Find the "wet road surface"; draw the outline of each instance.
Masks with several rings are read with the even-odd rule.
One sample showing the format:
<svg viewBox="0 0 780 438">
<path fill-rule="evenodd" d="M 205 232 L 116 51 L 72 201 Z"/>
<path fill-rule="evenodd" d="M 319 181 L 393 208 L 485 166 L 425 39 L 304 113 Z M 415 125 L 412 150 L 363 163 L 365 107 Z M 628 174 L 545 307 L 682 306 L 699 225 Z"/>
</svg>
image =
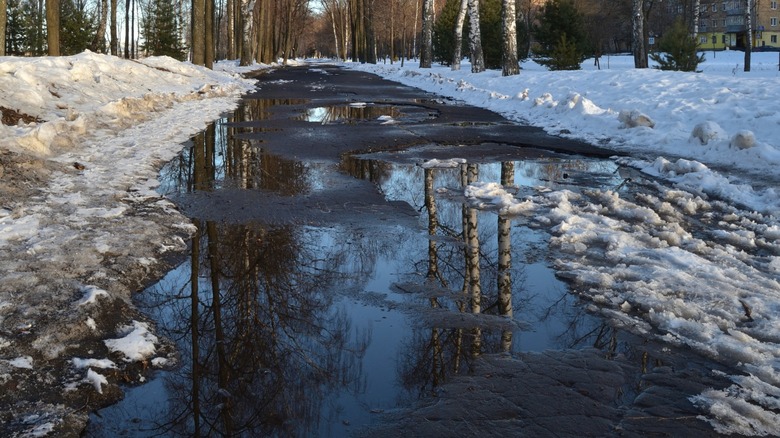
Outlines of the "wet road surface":
<svg viewBox="0 0 780 438">
<path fill-rule="evenodd" d="M 240 108 L 196 137 L 162 173 L 162 191 L 190 216 L 198 229 L 189 259 L 144 293 L 139 305 L 158 322 L 158 330 L 178 344 L 181 365 L 160 374 L 151 384 L 129 390 L 125 402 L 92 416 L 88 436 L 221 435 L 273 436 L 711 436 L 715 434 L 687 399 L 707 388 L 728 385 L 710 374 L 718 366 L 694 355 L 642 339 L 589 314 L 548 266 L 547 233 L 520 217 L 508 217 L 467 204 L 462 196 L 463 186 L 476 181 L 499 182 L 520 192 L 531 186 L 580 189 L 618 187 L 625 177 L 604 149 L 546 135 L 539 129 L 513 125 L 491 112 L 448 101 L 368 74 L 324 66 L 280 69 L 261 75 L 257 92 L 247 96 Z"/>
</svg>

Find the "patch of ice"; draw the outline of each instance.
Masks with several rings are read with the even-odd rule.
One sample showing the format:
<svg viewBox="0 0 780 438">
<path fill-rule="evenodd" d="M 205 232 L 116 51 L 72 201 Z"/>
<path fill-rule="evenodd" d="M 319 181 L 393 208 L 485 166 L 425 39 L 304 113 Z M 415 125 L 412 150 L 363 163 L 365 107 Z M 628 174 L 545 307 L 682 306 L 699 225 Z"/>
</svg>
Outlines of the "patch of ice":
<svg viewBox="0 0 780 438">
<path fill-rule="evenodd" d="M 21 356 L 12 360 L 8 361 L 9 365 L 10 365 L 16 368 L 29 369 L 33 369 L 33 358 L 30 356 Z"/>
</svg>

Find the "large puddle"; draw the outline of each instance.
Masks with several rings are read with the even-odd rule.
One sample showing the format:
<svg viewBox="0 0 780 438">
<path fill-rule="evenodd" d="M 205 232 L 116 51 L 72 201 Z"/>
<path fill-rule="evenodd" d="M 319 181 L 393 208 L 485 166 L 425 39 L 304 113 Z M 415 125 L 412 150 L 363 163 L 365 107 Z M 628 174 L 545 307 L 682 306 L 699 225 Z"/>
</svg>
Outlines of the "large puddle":
<svg viewBox="0 0 780 438">
<path fill-rule="evenodd" d="M 379 413 L 437 393 L 437 388 L 455 374 L 466 373 L 481 354 L 589 347 L 615 349 L 615 331 L 583 310 L 550 268 L 546 259 L 548 235 L 521 217 L 506 217 L 468 205 L 462 195 L 464 182 L 498 182 L 520 193 L 535 185 L 579 190 L 584 186 L 615 187 L 622 181 L 611 161 L 548 155 L 532 159 L 510 149 L 491 148 L 492 155 L 431 169 L 419 166 L 429 154 L 458 156 L 459 148 L 431 146 L 394 154 L 345 156 L 339 166 L 296 161 L 271 154 L 237 135 L 255 129 L 231 117 L 219 121 L 193 140 L 192 144 L 162 172 L 162 192 L 177 193 L 231 189 L 268 192 L 290 197 L 303 196 L 327 186 L 330 174 L 368 180 L 390 201 L 403 201 L 419 212 L 417 228 L 390 223 L 369 227 L 335 224 L 314 226 L 309 224 L 268 225 L 261 219 L 240 223 L 194 220 L 197 230 L 190 258 L 141 295 L 140 306 L 157 322 L 159 333 L 176 342 L 182 366 L 159 373 L 150 384 L 128 390 L 125 400 L 92 416 L 89 435 L 155 436 L 160 435 L 331 436 L 342 436 L 355 427 L 375 421 Z"/>
</svg>

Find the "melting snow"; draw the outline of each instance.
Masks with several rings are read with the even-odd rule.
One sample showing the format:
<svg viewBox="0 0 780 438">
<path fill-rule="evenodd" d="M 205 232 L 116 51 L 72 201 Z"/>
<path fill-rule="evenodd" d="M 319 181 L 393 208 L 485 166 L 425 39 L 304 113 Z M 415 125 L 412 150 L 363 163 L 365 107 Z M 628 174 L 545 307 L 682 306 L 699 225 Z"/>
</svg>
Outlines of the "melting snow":
<svg viewBox="0 0 780 438">
<path fill-rule="evenodd" d="M 103 341 L 110 351 L 121 352 L 125 357 L 124 361 L 141 361 L 151 356 L 155 353 L 156 349 L 155 345 L 158 340 L 156 336 L 150 333 L 148 324 L 143 322 L 133 321 L 131 325 L 122 327 L 118 333 L 124 337 Z"/>
</svg>

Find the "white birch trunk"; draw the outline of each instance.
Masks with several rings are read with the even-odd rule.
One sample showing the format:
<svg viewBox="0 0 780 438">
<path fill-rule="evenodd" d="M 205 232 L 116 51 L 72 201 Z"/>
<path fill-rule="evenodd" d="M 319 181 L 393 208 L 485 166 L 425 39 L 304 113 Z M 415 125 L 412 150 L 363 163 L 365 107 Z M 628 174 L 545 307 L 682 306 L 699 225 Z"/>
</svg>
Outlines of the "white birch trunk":
<svg viewBox="0 0 780 438">
<path fill-rule="evenodd" d="M 516 18 L 516 11 L 515 0 L 502 0 L 502 76 L 509 76 L 519 74 L 519 67 L 517 55 L 517 41 Z"/>
<path fill-rule="evenodd" d="M 241 0 L 241 8 L 243 31 L 241 36 L 242 40 L 242 51 L 240 55 L 240 65 L 244 66 L 252 64 L 254 56 L 255 39 L 254 36 L 254 16 L 255 0 Z"/>
<path fill-rule="evenodd" d="M 752 28 L 752 12 L 753 0 L 745 0 L 745 24 L 746 30 L 745 43 L 744 66 L 744 71 L 748 73 L 751 69 L 751 61 L 753 33 Z"/>
<path fill-rule="evenodd" d="M 481 33 L 479 19 L 479 0 L 468 0 L 468 10 L 470 29 L 469 41 L 471 61 L 471 72 L 476 73 L 483 72 L 485 69 L 483 53 L 481 41 Z"/>
<path fill-rule="evenodd" d="M 461 0 L 460 7 L 456 20 L 454 32 L 454 44 L 453 57 L 451 65 L 451 69 L 456 71 L 460 70 L 462 55 L 463 28 L 468 7 L 468 0 Z"/>
</svg>

